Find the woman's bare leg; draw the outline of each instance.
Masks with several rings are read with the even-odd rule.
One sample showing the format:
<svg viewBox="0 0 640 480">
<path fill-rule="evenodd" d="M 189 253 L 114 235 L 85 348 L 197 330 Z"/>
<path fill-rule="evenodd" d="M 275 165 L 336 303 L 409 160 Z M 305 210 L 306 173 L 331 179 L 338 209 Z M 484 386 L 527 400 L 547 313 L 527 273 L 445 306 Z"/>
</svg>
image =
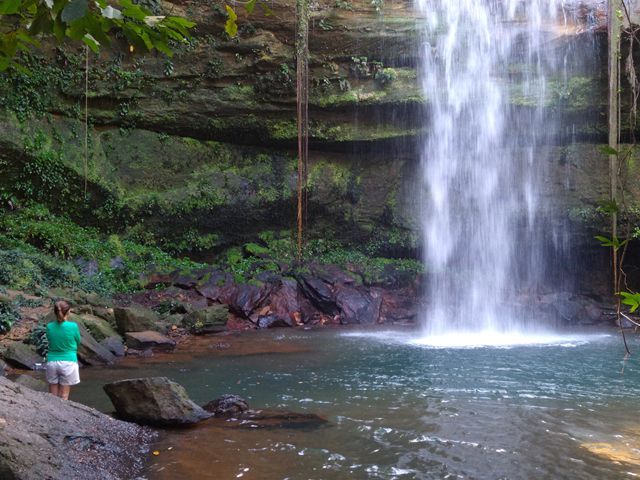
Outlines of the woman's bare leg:
<svg viewBox="0 0 640 480">
<path fill-rule="evenodd" d="M 70 385 L 59 385 L 59 396 L 65 400 L 68 400 L 70 392 Z"/>
<path fill-rule="evenodd" d="M 49 384 L 49 393 L 55 396 L 59 396 L 59 385 L 57 384 Z"/>
</svg>

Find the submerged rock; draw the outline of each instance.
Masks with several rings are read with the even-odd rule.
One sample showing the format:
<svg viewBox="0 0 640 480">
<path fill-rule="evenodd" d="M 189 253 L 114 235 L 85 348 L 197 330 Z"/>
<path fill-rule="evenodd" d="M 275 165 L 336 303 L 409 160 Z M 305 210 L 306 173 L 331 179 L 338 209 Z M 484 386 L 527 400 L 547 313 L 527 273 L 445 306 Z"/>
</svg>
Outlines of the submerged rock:
<svg viewBox="0 0 640 480">
<path fill-rule="evenodd" d="M 203 409 L 214 414 L 217 417 L 231 417 L 236 416 L 248 410 L 249 410 L 249 405 L 244 399 L 237 395 L 231 394 L 226 394 L 212 401 L 203 406 Z"/>
<path fill-rule="evenodd" d="M 182 386 L 164 377 L 152 377 L 123 380 L 105 385 L 104 389 L 111 400 L 119 417 L 144 425 L 167 426 L 181 426 L 193 424 L 213 416 L 190 399 Z"/>
<path fill-rule="evenodd" d="M 126 332 L 138 332 L 156 329 L 155 328 L 159 318 L 158 314 L 152 310 L 143 307 L 133 306 L 134 307 L 118 308 L 114 308 L 115 320 L 119 334 L 123 334 Z"/>
<path fill-rule="evenodd" d="M 100 345 L 104 347 L 117 357 L 121 357 L 125 355 L 125 347 L 122 339 L 119 335 L 114 337 L 110 337 L 100 341 Z"/>
<path fill-rule="evenodd" d="M 20 374 L 10 379 L 17 384 L 21 385 L 35 391 L 46 392 L 48 391 L 48 384 L 42 380 L 26 374 Z"/>
<path fill-rule="evenodd" d="M 33 346 L 21 342 L 13 341 L 9 341 L 0 346 L 0 352 L 6 361 L 17 367 L 31 370 L 35 369 L 35 364 L 43 362 L 42 358 L 35 350 Z"/>
<path fill-rule="evenodd" d="M 143 456 L 153 435 L 150 431 L 133 424 L 119 421 L 83 405 L 29 389 L 0 376 L 0 477 L 4 480 L 78 479 L 87 480 L 113 480 L 136 477 L 141 473 Z"/>
<path fill-rule="evenodd" d="M 0 360 L 0 376 L 4 376 L 6 375 L 7 365 L 1 358 Z"/>
<path fill-rule="evenodd" d="M 238 417 L 243 421 L 238 426 L 244 428 L 285 429 L 315 429 L 329 424 L 328 420 L 314 413 L 308 413 L 292 412 L 276 410 L 250 410 L 243 413 Z"/>
<path fill-rule="evenodd" d="M 176 342 L 165 336 L 155 331 L 143 331 L 141 332 L 129 332 L 125 333 L 125 339 L 127 347 L 137 350 L 171 351 L 176 347 Z"/>
</svg>

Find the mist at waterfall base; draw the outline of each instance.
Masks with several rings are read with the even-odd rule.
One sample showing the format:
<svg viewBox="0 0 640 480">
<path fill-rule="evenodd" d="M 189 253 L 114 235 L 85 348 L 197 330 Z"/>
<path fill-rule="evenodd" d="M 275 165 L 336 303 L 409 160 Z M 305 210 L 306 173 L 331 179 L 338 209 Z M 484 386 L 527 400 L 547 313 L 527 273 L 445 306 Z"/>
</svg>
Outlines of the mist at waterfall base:
<svg viewBox="0 0 640 480">
<path fill-rule="evenodd" d="M 417 4 L 425 20 L 419 77 L 430 106 L 426 120 L 430 130 L 422 145 L 421 162 L 422 169 L 421 208 L 424 260 L 427 270 L 427 307 L 423 314 L 424 336 L 419 342 L 441 346 L 517 344 L 563 342 L 554 331 L 554 318 L 546 319 L 535 305 L 536 295 L 573 289 L 567 227 L 561 222 L 550 220 L 549 209 L 541 192 L 545 166 L 551 161 L 548 144 L 556 140 L 563 126 L 549 112 L 549 84 L 567 84 L 571 74 L 589 67 L 586 59 L 598 57 L 594 41 L 592 52 L 572 52 L 558 48 L 553 40 L 579 32 L 587 36 L 595 17 L 584 12 L 589 2 L 546 0 L 506 0 L 502 2 L 479 1 L 419 0 Z M 526 100 L 524 108 L 513 108 L 513 92 Z"/>
<path fill-rule="evenodd" d="M 561 344 L 491 348 L 437 348 L 415 345 L 415 331 L 404 329 L 338 329 L 307 331 L 264 331 L 243 334 L 254 345 L 262 345 L 272 353 L 244 355 L 215 355 L 221 337 L 201 339 L 211 343 L 198 352 L 137 360 L 133 371 L 124 364 L 111 369 L 83 369 L 83 382 L 72 391 L 73 399 L 110 412 L 112 408 L 101 387 L 106 382 L 134 376 L 165 376 L 183 385 L 199 405 L 230 392 L 246 398 L 251 407 L 319 414 L 329 421 L 321 428 L 243 429 L 239 422 L 212 419 L 194 428 L 165 431 L 152 449 L 161 453 L 151 458 L 145 478 L 152 480 L 177 479 L 192 480 L 238 478 L 245 480 L 362 479 L 510 479 L 559 478 L 590 480 L 629 478 L 640 474 L 639 423 L 633 417 L 640 391 L 638 356 L 622 363 L 623 349 L 616 334 L 576 335 Z M 637 337 L 630 340 L 633 351 L 640 351 Z"/>
</svg>

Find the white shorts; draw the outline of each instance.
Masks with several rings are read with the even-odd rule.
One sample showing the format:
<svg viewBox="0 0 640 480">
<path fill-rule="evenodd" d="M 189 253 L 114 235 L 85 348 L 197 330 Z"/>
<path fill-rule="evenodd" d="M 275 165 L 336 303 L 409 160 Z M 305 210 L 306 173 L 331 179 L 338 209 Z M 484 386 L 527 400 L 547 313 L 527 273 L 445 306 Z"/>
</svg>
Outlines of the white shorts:
<svg viewBox="0 0 640 480">
<path fill-rule="evenodd" d="M 79 369 L 78 362 L 68 361 L 52 361 L 46 363 L 45 371 L 46 375 L 46 380 L 49 384 L 72 385 L 80 384 Z"/>
</svg>

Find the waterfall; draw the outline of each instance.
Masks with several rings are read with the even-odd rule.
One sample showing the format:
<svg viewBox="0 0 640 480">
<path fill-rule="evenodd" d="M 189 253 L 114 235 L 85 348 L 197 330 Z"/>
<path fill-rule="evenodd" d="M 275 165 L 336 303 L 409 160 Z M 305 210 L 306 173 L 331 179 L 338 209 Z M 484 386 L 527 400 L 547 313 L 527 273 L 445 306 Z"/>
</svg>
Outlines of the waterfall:
<svg viewBox="0 0 640 480">
<path fill-rule="evenodd" d="M 551 44 L 560 37 L 587 28 L 590 17 L 584 2 L 560 0 L 418 0 L 418 7 L 425 21 L 419 76 L 429 108 L 428 119 L 429 131 L 421 145 L 421 207 L 424 259 L 427 270 L 427 307 L 423 320 L 426 338 L 453 334 L 459 338 L 523 333 L 539 327 L 530 298 L 545 289 L 551 259 L 542 247 L 551 238 L 562 238 L 565 233 L 544 221 L 545 204 L 539 192 L 543 169 L 549 155 L 549 139 L 559 127 L 543 110 L 550 97 L 549 85 L 566 79 L 569 59 L 560 57 Z M 519 97 L 520 104 L 514 108 L 513 96 Z"/>
</svg>

